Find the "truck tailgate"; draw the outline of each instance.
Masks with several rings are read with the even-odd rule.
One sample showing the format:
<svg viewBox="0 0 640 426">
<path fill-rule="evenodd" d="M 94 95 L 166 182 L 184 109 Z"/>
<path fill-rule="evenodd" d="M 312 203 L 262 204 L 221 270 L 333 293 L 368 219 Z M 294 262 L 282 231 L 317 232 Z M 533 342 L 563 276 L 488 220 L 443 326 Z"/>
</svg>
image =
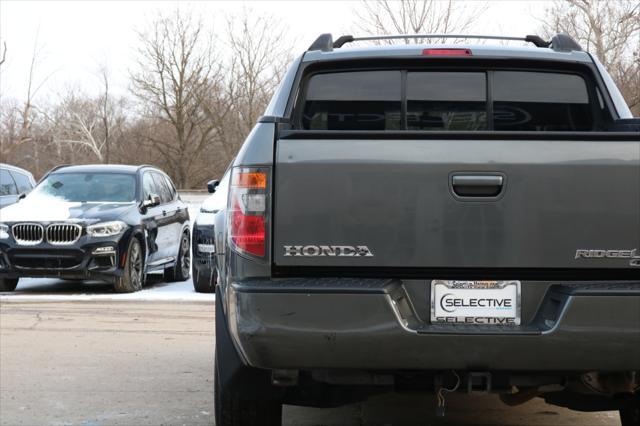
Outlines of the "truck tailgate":
<svg viewBox="0 0 640 426">
<path fill-rule="evenodd" d="M 409 139 L 299 137 L 293 132 L 277 140 L 274 187 L 273 260 L 276 266 L 446 268 L 595 268 L 640 269 L 632 257 L 640 255 L 640 143 L 633 134 L 625 138 L 567 138 L 463 139 L 430 137 Z M 369 251 L 345 249 L 336 246 L 366 247 Z"/>
</svg>

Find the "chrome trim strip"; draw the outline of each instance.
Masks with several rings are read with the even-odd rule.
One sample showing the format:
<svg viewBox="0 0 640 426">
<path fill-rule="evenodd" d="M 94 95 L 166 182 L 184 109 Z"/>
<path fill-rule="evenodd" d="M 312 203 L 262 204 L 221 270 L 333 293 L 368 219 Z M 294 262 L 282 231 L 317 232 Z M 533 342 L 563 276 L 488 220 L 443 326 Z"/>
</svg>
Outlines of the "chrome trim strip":
<svg viewBox="0 0 640 426">
<path fill-rule="evenodd" d="M 163 258 L 155 261 L 153 262 L 148 263 L 148 266 L 156 266 L 168 263 L 175 261 L 175 257 L 166 257 L 168 258 Z"/>
</svg>

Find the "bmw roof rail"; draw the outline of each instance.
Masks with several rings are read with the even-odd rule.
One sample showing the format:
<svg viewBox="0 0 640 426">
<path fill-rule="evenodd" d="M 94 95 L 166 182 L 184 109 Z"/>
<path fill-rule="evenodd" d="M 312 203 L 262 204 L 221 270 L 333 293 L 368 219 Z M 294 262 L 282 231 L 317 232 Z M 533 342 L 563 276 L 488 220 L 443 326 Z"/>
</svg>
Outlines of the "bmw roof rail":
<svg viewBox="0 0 640 426">
<path fill-rule="evenodd" d="M 415 34 L 393 35 L 387 35 L 356 37 L 349 35 L 344 35 L 333 41 L 331 33 L 325 33 L 320 35 L 312 44 L 307 51 L 321 50 L 319 51 L 330 51 L 343 46 L 348 43 L 359 41 L 406 39 L 432 39 L 436 38 L 465 39 L 501 40 L 520 41 L 531 43 L 538 47 L 549 48 L 559 51 L 583 51 L 582 47 L 572 38 L 568 35 L 563 33 L 557 34 L 549 41 L 546 41 L 538 35 L 528 35 L 524 37 L 495 36 L 485 35 L 438 34 Z"/>
</svg>

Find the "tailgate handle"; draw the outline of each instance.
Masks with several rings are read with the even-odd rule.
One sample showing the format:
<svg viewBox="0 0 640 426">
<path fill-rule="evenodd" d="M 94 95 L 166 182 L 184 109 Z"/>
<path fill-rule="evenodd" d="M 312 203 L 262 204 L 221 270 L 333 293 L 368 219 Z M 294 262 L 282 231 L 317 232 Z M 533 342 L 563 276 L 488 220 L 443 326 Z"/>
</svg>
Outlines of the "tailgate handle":
<svg viewBox="0 0 640 426">
<path fill-rule="evenodd" d="M 461 174 L 452 176 L 452 189 L 457 196 L 464 197 L 497 197 L 501 192 L 503 187 L 504 179 L 503 175 L 478 175 Z"/>
</svg>

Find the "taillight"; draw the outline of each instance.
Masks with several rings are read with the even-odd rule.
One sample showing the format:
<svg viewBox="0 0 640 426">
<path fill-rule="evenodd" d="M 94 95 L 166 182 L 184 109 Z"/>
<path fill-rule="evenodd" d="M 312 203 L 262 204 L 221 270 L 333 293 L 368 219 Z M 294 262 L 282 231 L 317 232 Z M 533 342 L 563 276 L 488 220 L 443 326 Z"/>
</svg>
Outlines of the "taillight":
<svg viewBox="0 0 640 426">
<path fill-rule="evenodd" d="M 234 169 L 232 173 L 228 204 L 228 223 L 229 237 L 232 247 L 239 252 L 261 257 L 265 257 L 266 247 L 266 241 L 268 180 L 269 174 L 267 169 L 261 168 L 250 168 L 240 167 Z"/>
<path fill-rule="evenodd" d="M 462 48 L 434 48 L 430 49 L 424 49 L 421 55 L 430 56 L 472 56 L 472 52 L 470 49 Z"/>
</svg>

